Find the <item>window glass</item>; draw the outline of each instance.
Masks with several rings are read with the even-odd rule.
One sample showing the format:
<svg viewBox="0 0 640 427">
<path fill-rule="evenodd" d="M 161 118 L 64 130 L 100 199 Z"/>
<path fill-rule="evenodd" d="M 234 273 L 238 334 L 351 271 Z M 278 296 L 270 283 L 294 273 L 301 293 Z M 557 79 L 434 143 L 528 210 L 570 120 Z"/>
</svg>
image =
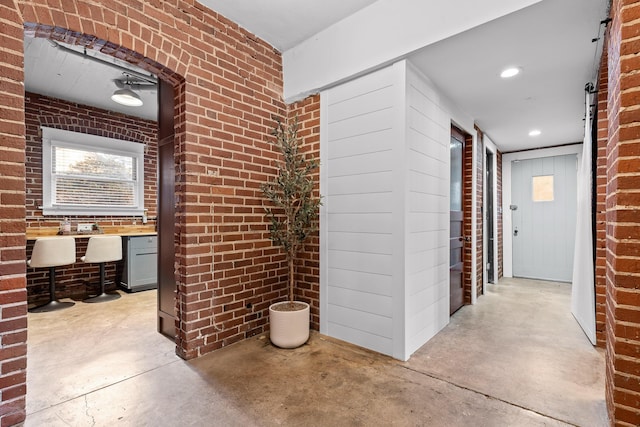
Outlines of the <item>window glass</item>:
<svg viewBox="0 0 640 427">
<path fill-rule="evenodd" d="M 463 144 L 455 139 L 451 137 L 450 146 L 450 157 L 451 161 L 450 170 L 450 211 L 462 211 L 462 192 L 463 170 L 462 171 L 463 163 Z"/>
<path fill-rule="evenodd" d="M 544 176 L 534 176 L 532 180 L 532 193 L 534 202 L 554 201 L 554 175 L 546 175 Z"/>
<path fill-rule="evenodd" d="M 144 148 L 143 144 L 47 128 L 43 128 L 43 214 L 70 214 L 135 215 L 142 212 L 143 204 L 144 179 L 141 165 L 144 160 L 143 154 Z"/>
</svg>

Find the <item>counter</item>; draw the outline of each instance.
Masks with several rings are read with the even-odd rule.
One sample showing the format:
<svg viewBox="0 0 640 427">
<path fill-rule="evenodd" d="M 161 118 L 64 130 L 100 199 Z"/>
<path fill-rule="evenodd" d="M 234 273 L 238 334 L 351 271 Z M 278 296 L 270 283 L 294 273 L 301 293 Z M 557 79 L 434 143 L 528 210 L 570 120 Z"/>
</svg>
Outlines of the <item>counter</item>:
<svg viewBox="0 0 640 427">
<path fill-rule="evenodd" d="M 124 237 L 131 236 L 152 236 L 157 235 L 154 225 L 141 225 L 139 226 L 133 225 L 131 226 L 108 226 L 102 227 L 102 233 L 77 233 L 65 234 L 65 236 L 70 236 L 76 238 L 87 238 L 96 235 L 119 235 Z M 59 227 L 31 227 L 26 229 L 26 236 L 27 240 L 35 240 L 41 237 L 52 237 L 58 235 Z"/>
</svg>

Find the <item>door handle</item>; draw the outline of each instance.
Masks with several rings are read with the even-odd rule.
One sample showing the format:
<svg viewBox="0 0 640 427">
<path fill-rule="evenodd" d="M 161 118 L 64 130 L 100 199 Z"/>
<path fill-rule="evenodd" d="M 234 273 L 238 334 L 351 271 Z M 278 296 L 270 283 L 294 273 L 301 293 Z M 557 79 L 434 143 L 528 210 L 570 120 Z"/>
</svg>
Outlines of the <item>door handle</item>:
<svg viewBox="0 0 640 427">
<path fill-rule="evenodd" d="M 516 226 L 513 232 L 513 235 L 516 236 L 518 236 L 518 229 Z"/>
<path fill-rule="evenodd" d="M 460 241 L 469 242 L 471 241 L 471 238 L 468 236 L 461 236 L 457 239 Z"/>
</svg>

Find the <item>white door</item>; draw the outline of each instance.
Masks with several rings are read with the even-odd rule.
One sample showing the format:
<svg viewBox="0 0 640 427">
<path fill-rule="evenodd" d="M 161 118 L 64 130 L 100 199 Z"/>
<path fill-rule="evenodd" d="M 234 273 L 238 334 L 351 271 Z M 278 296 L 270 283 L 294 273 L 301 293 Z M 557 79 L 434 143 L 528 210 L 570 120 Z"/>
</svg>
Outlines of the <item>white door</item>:
<svg viewBox="0 0 640 427">
<path fill-rule="evenodd" d="M 572 154 L 560 156 L 532 159 L 512 162 L 512 203 L 510 207 L 512 216 L 513 266 L 513 277 L 519 277 L 568 282 L 572 280 L 576 209 L 577 156 Z"/>
</svg>

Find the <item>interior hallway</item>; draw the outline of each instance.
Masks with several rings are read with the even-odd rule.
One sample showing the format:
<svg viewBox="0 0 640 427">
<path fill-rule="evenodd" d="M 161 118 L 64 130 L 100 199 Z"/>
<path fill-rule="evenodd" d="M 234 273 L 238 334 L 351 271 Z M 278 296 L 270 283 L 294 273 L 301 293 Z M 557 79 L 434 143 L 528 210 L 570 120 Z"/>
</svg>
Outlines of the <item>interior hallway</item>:
<svg viewBox="0 0 640 427">
<path fill-rule="evenodd" d="M 72 308 L 61 312 L 29 314 L 27 401 L 26 426 L 101 426 L 318 425 L 383 425 L 492 426 L 607 425 L 604 401 L 604 362 L 602 353 L 592 347 L 569 312 L 570 284 L 507 279 L 492 287 L 474 306 L 465 306 L 453 316 L 449 325 L 405 363 L 313 333 L 308 344 L 296 350 L 280 350 L 271 346 L 265 336 L 255 337 L 187 363 L 174 355 L 174 343 L 155 332 L 155 291 L 126 295 L 117 301 L 96 305 L 78 303 Z"/>
</svg>

